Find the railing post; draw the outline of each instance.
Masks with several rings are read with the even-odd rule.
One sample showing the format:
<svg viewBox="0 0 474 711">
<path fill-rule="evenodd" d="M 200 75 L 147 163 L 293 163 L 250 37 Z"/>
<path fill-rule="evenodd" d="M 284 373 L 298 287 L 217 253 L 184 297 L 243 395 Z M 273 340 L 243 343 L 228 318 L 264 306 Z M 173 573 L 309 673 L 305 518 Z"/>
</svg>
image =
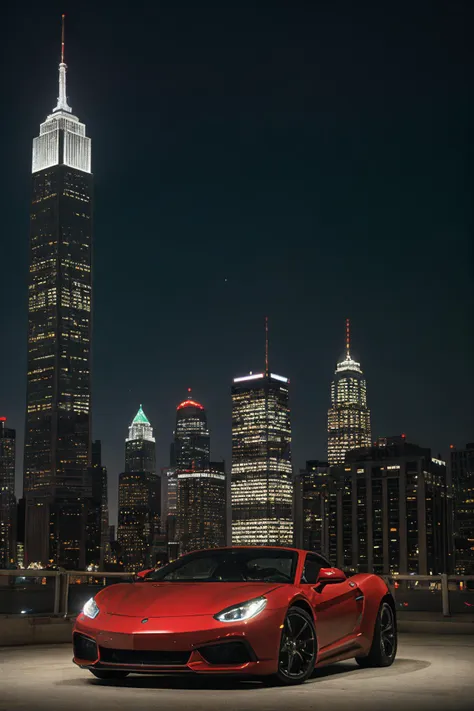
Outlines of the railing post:
<svg viewBox="0 0 474 711">
<path fill-rule="evenodd" d="M 447 574 L 441 574 L 441 582 L 442 602 L 442 606 L 443 616 L 447 617 L 450 616 L 449 600 L 448 579 Z"/>
<path fill-rule="evenodd" d="M 65 572 L 61 574 L 61 584 L 60 607 L 60 614 L 67 617 L 68 611 L 68 603 L 69 581 L 69 573 Z"/>
<path fill-rule="evenodd" d="M 61 580 L 61 574 L 57 573 L 55 577 L 54 584 L 54 615 L 58 615 L 60 610 L 60 602 Z"/>
</svg>

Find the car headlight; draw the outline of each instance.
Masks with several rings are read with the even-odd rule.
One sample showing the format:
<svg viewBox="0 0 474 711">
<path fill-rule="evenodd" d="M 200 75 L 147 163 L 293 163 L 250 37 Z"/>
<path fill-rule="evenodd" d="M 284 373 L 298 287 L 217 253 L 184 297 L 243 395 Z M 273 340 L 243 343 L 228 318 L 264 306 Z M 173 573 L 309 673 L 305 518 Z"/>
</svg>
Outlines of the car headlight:
<svg viewBox="0 0 474 711">
<path fill-rule="evenodd" d="M 100 610 L 95 601 L 94 598 L 90 598 L 85 604 L 83 608 L 83 614 L 91 619 L 93 619 L 98 615 Z"/>
<path fill-rule="evenodd" d="M 259 597 L 248 601 L 225 609 L 214 616 L 218 621 L 225 622 L 243 621 L 254 617 L 263 611 L 267 603 L 267 599 L 263 597 Z"/>
</svg>

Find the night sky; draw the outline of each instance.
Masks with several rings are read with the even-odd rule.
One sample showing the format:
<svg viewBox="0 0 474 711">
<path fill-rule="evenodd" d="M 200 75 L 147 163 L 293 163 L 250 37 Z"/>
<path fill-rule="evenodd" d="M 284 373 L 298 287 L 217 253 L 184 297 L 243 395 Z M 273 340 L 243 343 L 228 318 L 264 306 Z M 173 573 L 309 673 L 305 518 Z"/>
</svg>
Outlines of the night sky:
<svg viewBox="0 0 474 711">
<path fill-rule="evenodd" d="M 189 386 L 208 410 L 213 458 L 230 460 L 231 378 L 264 367 L 264 315 L 270 319 L 271 370 L 290 377 L 295 469 L 308 459 L 326 457 L 326 422 L 332 371 L 344 347 L 345 317 L 352 318 L 353 350 L 366 374 L 374 437 L 405 432 L 408 439 L 446 455 L 451 442 L 459 447 L 474 439 L 473 336 L 472 182 L 468 168 L 472 164 L 473 72 L 468 48 L 473 19 L 469 0 L 386 2 L 319 1 L 186 3 L 172 0 L 166 3 L 132 3 L 128 9 L 102 3 L 20 3 L 3 13 L 2 126 L 0 308 L 0 411 L 18 431 L 18 495 L 21 483 L 26 367 L 28 235 L 32 139 L 56 102 L 61 12 L 65 12 L 69 102 L 91 136 L 95 180 L 93 395 L 93 436 L 103 441 L 103 460 L 109 471 L 111 522 L 115 522 L 117 477 L 122 470 L 126 430 L 141 402 L 156 432 L 158 467 L 167 466 L 176 408 Z"/>
</svg>

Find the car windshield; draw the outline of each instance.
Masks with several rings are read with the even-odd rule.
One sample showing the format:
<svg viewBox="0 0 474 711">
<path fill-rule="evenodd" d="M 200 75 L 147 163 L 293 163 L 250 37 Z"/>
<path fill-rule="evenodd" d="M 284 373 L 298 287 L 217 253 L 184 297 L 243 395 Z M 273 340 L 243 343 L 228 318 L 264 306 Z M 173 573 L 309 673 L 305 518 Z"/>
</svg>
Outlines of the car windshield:
<svg viewBox="0 0 474 711">
<path fill-rule="evenodd" d="M 293 583 L 295 575 L 297 559 L 297 552 L 283 549 L 265 549 L 260 548 L 242 549 L 233 549 L 219 549 L 188 554 L 168 565 L 147 575 L 144 581 L 187 582 L 260 582 Z"/>
</svg>

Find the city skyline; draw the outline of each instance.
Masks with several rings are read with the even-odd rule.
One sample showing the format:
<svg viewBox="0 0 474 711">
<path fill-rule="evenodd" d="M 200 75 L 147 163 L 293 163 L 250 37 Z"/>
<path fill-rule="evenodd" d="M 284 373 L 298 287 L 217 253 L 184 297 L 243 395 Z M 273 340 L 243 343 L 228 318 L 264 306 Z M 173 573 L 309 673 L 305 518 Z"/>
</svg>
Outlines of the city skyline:
<svg viewBox="0 0 474 711">
<path fill-rule="evenodd" d="M 369 386 L 373 437 L 398 431 L 446 456 L 451 442 L 459 447 L 472 440 L 468 390 L 473 386 L 468 365 L 473 347 L 465 331 L 472 295 L 468 286 L 463 196 L 442 180 L 441 171 L 463 133 L 436 125 L 447 117 L 439 111 L 422 137 L 415 123 L 414 135 L 384 124 L 410 164 L 401 169 L 389 147 L 383 146 L 383 161 L 370 168 L 382 146 L 370 131 L 381 118 L 372 103 L 353 130 L 340 121 L 331 128 L 326 149 L 320 128 L 327 131 L 321 106 L 328 105 L 341 117 L 324 81 L 315 77 L 314 103 L 294 109 L 286 125 L 282 123 L 289 92 L 277 83 L 277 104 L 256 105 L 233 75 L 229 79 L 249 113 L 258 141 L 249 149 L 248 134 L 240 147 L 247 163 L 239 167 L 232 156 L 225 167 L 216 156 L 239 135 L 239 123 L 224 106 L 198 100 L 193 127 L 204 140 L 210 171 L 183 121 L 170 135 L 172 120 L 195 95 L 188 77 L 196 78 L 190 55 L 184 54 L 184 70 L 178 70 L 178 56 L 168 40 L 160 43 L 157 73 L 160 96 L 149 105 L 150 119 L 162 117 L 155 143 L 144 152 L 158 173 L 142 173 L 152 179 L 130 203 L 141 207 L 138 228 L 124 199 L 122 166 L 109 160 L 120 143 L 122 163 L 146 170 L 139 154 L 123 141 L 134 118 L 133 99 L 117 117 L 118 96 L 133 91 L 133 51 L 126 54 L 131 73 L 119 83 L 113 69 L 124 61 L 106 38 L 107 74 L 96 59 L 95 33 L 101 34 L 103 19 L 99 11 L 97 23 L 90 27 L 86 17 L 69 17 L 71 40 L 70 91 L 94 141 L 94 168 L 101 185 L 101 201 L 96 203 L 96 295 L 94 311 L 95 364 L 93 374 L 94 405 L 93 438 L 103 441 L 103 460 L 109 471 L 112 501 L 121 465 L 120 415 L 142 400 L 156 428 L 159 467 L 166 464 L 176 395 L 189 385 L 207 404 L 215 458 L 230 460 L 230 424 L 229 379 L 259 360 L 257 340 L 263 314 L 269 313 L 278 370 L 291 377 L 295 469 L 307 459 L 324 458 L 329 381 L 340 346 L 341 322 L 350 315 Z M 47 104 L 57 42 L 57 14 L 47 11 L 25 31 L 26 53 L 8 93 L 14 121 L 5 132 L 20 159 L 12 161 L 4 194 L 8 202 L 6 232 L 16 235 L 1 287 L 11 306 L 2 316 L 2 332 L 11 334 L 2 355 L 6 364 L 0 382 L 2 413 L 17 432 L 17 494 L 22 456 L 25 355 L 24 350 L 26 233 L 24 215 L 28 170 L 25 149 Z M 177 256 L 173 242 L 186 251 L 196 273 L 210 254 L 208 283 L 201 288 L 202 316 L 185 312 L 196 281 L 173 266 Z M 458 121 L 461 83 L 448 62 L 449 88 L 444 80 L 430 87 L 430 99 L 449 104 Z M 352 165 L 343 161 L 336 185 L 330 167 L 344 158 L 336 143 L 342 139 L 367 143 L 368 155 L 356 155 Z M 340 96 L 350 87 L 337 67 L 326 60 L 330 44 L 321 39 L 318 76 L 339 80 Z M 385 179 L 398 193 L 393 202 L 406 219 L 387 226 L 380 213 L 394 206 L 377 188 Z M 228 89 L 208 70 L 202 81 L 228 102 Z M 321 287 L 303 299 L 302 288 L 317 263 Z M 150 339 L 150 348 L 130 351 L 122 336 L 127 332 L 132 342 L 144 331 Z M 133 233 L 140 255 L 146 252 L 153 271 L 125 248 L 125 235 Z M 258 186 L 267 185 L 257 207 L 253 201 L 252 165 L 259 165 Z M 369 172 L 363 195 L 351 189 L 362 163 Z M 275 134 L 262 132 L 258 121 L 273 113 L 279 118 Z M 413 273 L 417 285 L 422 272 L 426 288 L 414 298 L 405 283 Z M 174 190 L 192 221 L 176 222 Z M 402 93 L 402 85 L 385 65 L 394 102 Z M 424 107 L 410 95 L 410 117 L 422 121 Z M 225 196 L 238 185 L 245 198 L 240 209 Z M 258 281 L 246 270 L 247 286 L 243 291 L 241 273 L 250 254 Z M 302 236 L 294 251 L 283 240 L 296 227 Z M 195 351 L 174 346 L 185 329 L 188 344 L 201 344 Z M 213 143 L 208 132 L 214 114 L 222 126 Z M 424 149 L 436 134 L 437 155 L 433 163 Z M 273 141 L 282 146 L 281 165 L 271 161 Z M 350 216 L 348 222 L 321 208 L 323 202 Z M 415 176 L 418 213 L 409 197 L 411 175 Z M 192 163 L 200 165 L 203 190 L 193 180 Z M 194 204 L 196 197 L 206 209 L 217 206 L 214 221 Z M 266 240 L 272 235 L 272 253 L 258 247 L 257 237 Z M 221 252 L 216 239 L 229 231 L 229 247 Z M 285 38 L 281 13 L 276 12 L 277 38 Z M 339 275 L 336 292 L 322 271 Z M 288 70 L 299 76 L 300 60 L 292 57 Z M 277 44 L 276 64 L 286 56 L 284 43 Z M 118 12 L 111 36 L 117 38 L 122 31 Z M 204 65 L 214 67 L 212 41 Z M 362 85 L 362 96 L 367 97 L 374 75 Z M 222 176 L 224 191 L 211 179 L 211 172 Z M 275 34 L 263 34 L 259 41 L 275 44 Z M 106 75 L 109 82 L 106 101 L 100 98 Z M 319 294 L 333 293 L 321 310 Z M 228 227 L 226 214 L 234 215 L 237 228 Z M 178 136 L 192 155 L 180 154 Z M 359 283 L 362 264 L 371 278 Z M 403 92 L 415 87 L 418 67 L 412 78 Z M 447 241 L 451 268 L 444 271 Z M 425 50 L 433 52 L 432 39 L 424 38 Z M 400 74 L 406 80 L 409 66 L 402 63 Z M 434 172 L 440 180 L 440 194 L 430 174 Z M 281 209 L 276 205 L 284 193 L 289 196 Z M 149 197 L 159 195 L 158 213 Z M 456 289 L 448 288 L 452 274 L 456 274 Z M 264 74 L 273 87 L 277 74 Z M 313 195 L 318 195 L 317 209 L 312 213 Z M 306 18 L 318 25 L 316 11 Z M 240 69 L 249 80 L 249 64 Z M 113 206 L 120 205 L 120 225 Z M 287 155 L 296 146 L 295 161 Z M 31 59 L 41 50 L 41 61 Z M 28 112 L 21 108 L 27 96 Z M 153 309 L 152 329 L 148 308 Z"/>
</svg>

